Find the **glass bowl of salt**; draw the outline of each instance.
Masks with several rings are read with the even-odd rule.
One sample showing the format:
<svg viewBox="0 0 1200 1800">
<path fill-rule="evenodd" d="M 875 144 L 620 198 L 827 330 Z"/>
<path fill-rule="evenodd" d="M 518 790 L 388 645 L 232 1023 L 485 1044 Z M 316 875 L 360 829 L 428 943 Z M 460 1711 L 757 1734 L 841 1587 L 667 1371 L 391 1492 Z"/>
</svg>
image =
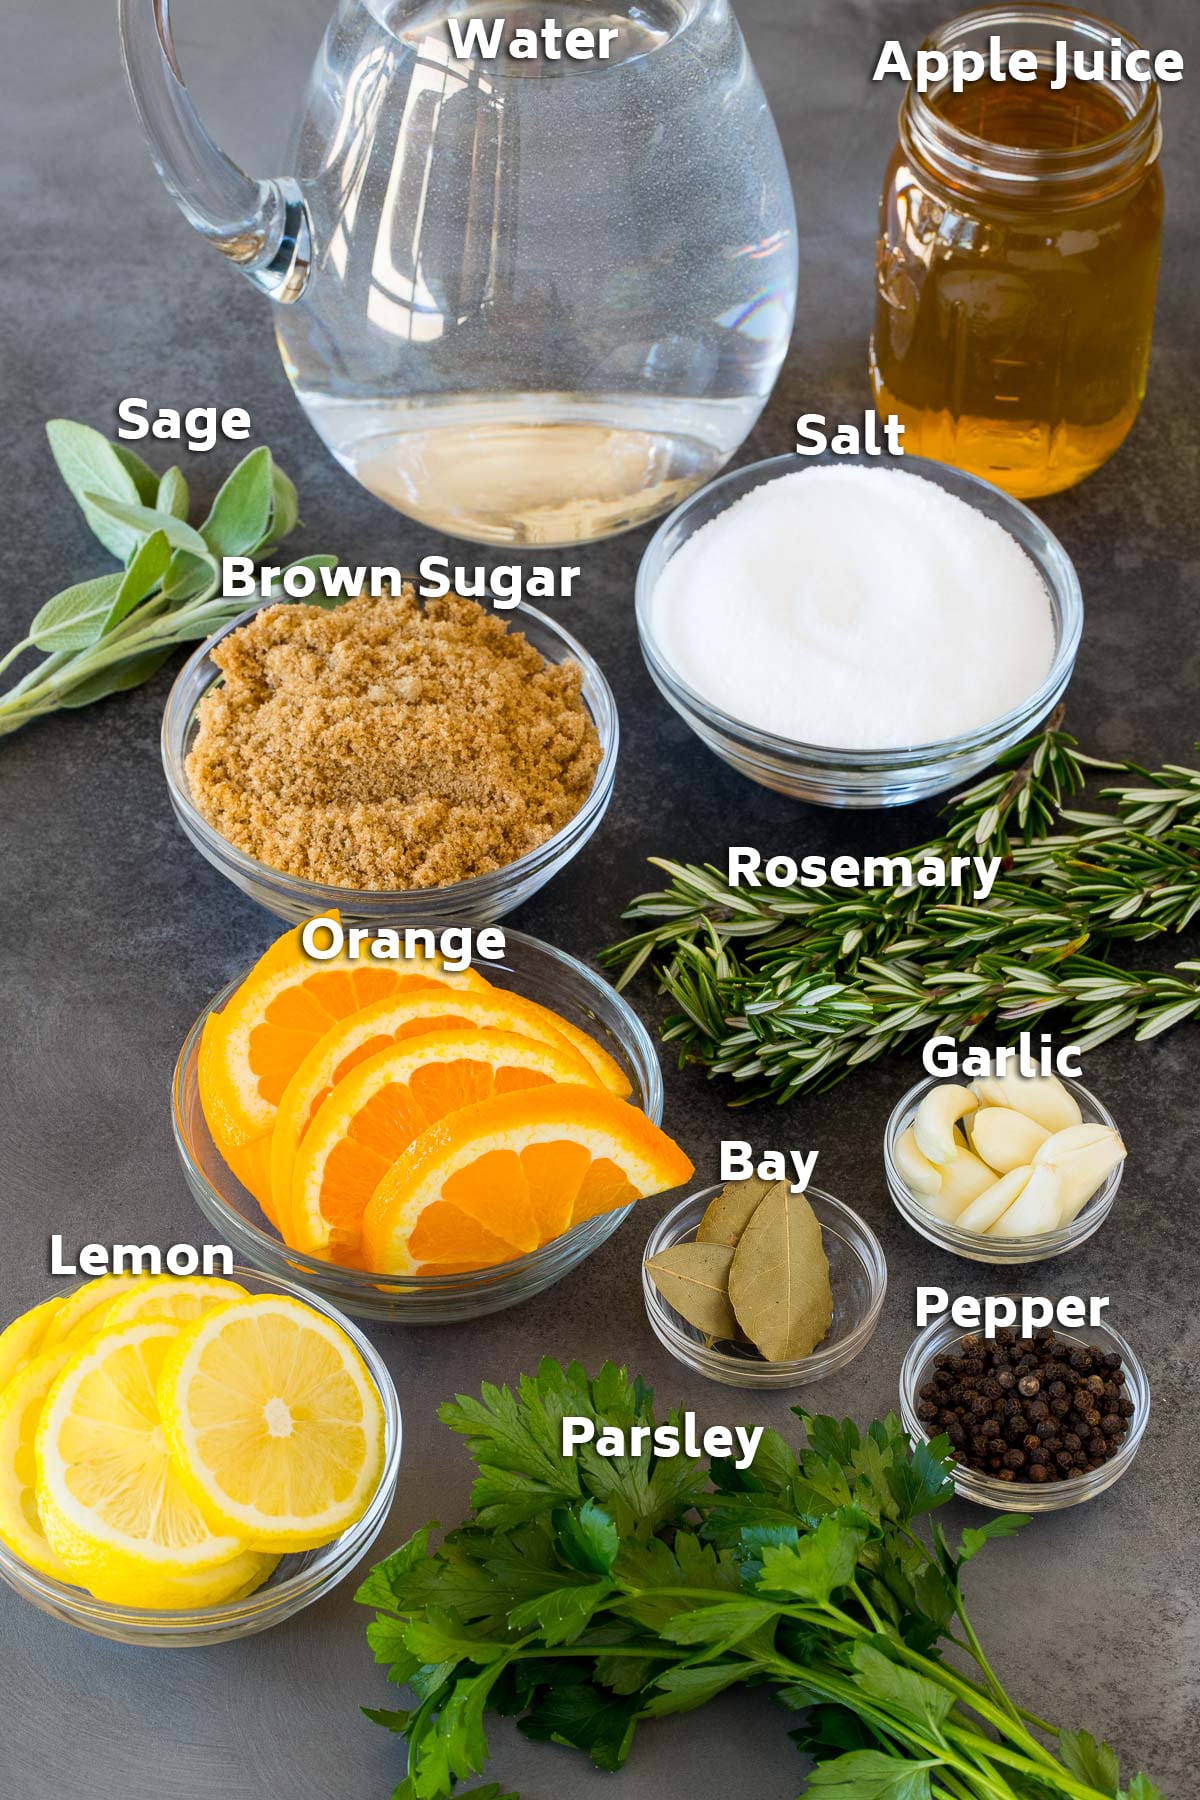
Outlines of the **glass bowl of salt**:
<svg viewBox="0 0 1200 1800">
<path fill-rule="evenodd" d="M 707 747 L 753 781 L 818 805 L 859 808 L 904 805 L 964 784 L 1036 728 L 1062 697 L 1072 673 L 1084 618 L 1073 561 L 1037 516 L 998 488 L 949 466 L 910 456 L 865 455 L 816 458 L 786 455 L 731 471 L 690 497 L 658 528 L 642 559 L 636 587 L 637 626 L 644 659 L 658 689 Z"/>
</svg>

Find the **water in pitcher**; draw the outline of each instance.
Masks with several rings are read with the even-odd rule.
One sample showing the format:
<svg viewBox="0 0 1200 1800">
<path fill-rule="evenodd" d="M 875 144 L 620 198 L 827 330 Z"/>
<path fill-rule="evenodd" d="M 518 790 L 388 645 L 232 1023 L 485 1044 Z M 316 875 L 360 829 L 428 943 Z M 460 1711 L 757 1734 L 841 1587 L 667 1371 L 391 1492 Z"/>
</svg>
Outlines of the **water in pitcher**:
<svg viewBox="0 0 1200 1800">
<path fill-rule="evenodd" d="M 644 0 L 628 10 L 589 4 L 392 5 L 346 0 L 329 29 L 297 134 L 296 165 L 313 217 L 318 305 L 275 309 L 287 372 L 319 432 L 345 467 L 389 503 L 443 531 L 488 543 L 557 544 L 601 538 L 662 513 L 719 469 L 752 427 L 786 352 L 795 298 L 795 223 L 785 165 L 765 99 L 726 0 Z M 457 53 L 448 19 L 494 27 L 540 30 L 543 22 L 617 32 L 607 62 Z"/>
</svg>

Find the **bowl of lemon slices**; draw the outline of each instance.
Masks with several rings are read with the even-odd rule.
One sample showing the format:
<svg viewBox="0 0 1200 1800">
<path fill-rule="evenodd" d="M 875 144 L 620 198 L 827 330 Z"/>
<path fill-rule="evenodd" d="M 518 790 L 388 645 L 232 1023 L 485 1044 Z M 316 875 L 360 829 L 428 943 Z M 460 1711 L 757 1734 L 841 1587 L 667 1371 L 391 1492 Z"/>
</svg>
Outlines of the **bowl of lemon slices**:
<svg viewBox="0 0 1200 1800">
<path fill-rule="evenodd" d="M 89 1632 L 131 1644 L 177 1648 L 239 1639 L 277 1624 L 330 1591 L 365 1555 L 385 1523 L 395 1493 L 401 1449 L 401 1415 L 392 1377 L 368 1341 L 332 1307 L 282 1280 L 238 1269 L 232 1277 L 105 1275 L 29 1310 L 0 1333 L 0 1577 L 39 1609 Z"/>
</svg>

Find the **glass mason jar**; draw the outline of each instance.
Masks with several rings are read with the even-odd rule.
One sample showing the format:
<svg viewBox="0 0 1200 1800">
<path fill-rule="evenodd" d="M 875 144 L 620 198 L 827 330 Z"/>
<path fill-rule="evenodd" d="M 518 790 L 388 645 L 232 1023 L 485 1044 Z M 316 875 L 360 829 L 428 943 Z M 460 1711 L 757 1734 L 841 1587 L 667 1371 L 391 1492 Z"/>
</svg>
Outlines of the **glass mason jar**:
<svg viewBox="0 0 1200 1800">
<path fill-rule="evenodd" d="M 949 80 L 921 96 L 911 85 L 900 109 L 898 145 L 887 169 L 881 203 L 871 375 L 878 409 L 903 421 L 906 451 L 959 466 L 1025 499 L 1071 487 L 1104 463 L 1128 434 L 1144 394 L 1163 220 L 1158 83 L 1109 73 L 1114 40 L 1125 57 L 1137 42 L 1101 20 L 1031 3 L 990 8 L 959 17 L 926 41 L 925 49 L 986 51 L 996 36 L 1006 67 L 1011 50 L 1033 50 L 1039 71 L 1031 83 L 984 78 L 953 94 Z M 1052 89 L 1057 45 L 1101 76 Z"/>
</svg>

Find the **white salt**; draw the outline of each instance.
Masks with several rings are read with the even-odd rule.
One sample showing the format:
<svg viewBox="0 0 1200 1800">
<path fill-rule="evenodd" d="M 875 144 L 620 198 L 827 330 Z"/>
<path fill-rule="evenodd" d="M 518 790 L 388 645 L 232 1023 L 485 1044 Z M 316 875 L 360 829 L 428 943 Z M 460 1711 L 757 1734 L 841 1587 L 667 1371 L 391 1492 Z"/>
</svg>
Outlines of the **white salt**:
<svg viewBox="0 0 1200 1800">
<path fill-rule="evenodd" d="M 694 534 L 665 566 L 652 596 L 652 633 L 674 673 L 715 707 L 743 723 L 798 742 L 849 749 L 885 749 L 930 743 L 985 726 L 1030 697 L 1049 672 L 1056 643 L 1048 590 L 1034 563 L 1008 531 L 925 478 L 897 470 L 823 466 L 778 477 L 742 497 Z"/>
</svg>

